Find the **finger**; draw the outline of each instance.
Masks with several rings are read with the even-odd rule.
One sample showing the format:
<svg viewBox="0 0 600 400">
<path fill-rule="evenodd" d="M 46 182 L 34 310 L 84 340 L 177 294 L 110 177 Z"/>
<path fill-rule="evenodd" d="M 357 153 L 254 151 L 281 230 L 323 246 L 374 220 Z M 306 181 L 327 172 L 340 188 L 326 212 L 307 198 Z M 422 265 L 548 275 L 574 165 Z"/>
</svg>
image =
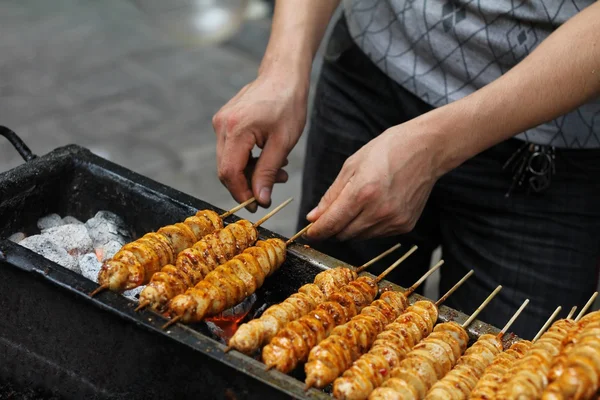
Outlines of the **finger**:
<svg viewBox="0 0 600 400">
<path fill-rule="evenodd" d="M 269 206 L 271 202 L 271 193 L 278 174 L 288 154 L 284 147 L 280 145 L 280 142 L 272 138 L 266 143 L 262 152 L 258 159 L 252 178 L 252 189 L 260 204 L 265 207 Z"/>
<path fill-rule="evenodd" d="M 320 218 L 323 213 L 327 211 L 330 206 L 337 198 L 354 173 L 354 169 L 346 165 L 344 166 L 333 183 L 322 198 L 317 206 L 307 214 L 306 219 L 311 222 L 314 222 Z"/>
<path fill-rule="evenodd" d="M 222 149 L 222 153 L 218 161 L 218 175 L 221 182 L 225 185 L 232 195 L 235 200 L 241 203 L 253 196 L 244 172 L 250 159 L 251 151 L 254 146 L 254 135 L 249 134 L 243 135 L 228 134 L 224 135 L 224 143 Z"/>
<path fill-rule="evenodd" d="M 277 172 L 275 183 L 285 183 L 288 181 L 289 177 L 288 173 L 285 170 L 281 169 Z"/>
<path fill-rule="evenodd" d="M 358 216 L 354 219 L 342 230 L 336 235 L 336 238 L 341 241 L 346 241 L 352 239 L 359 239 L 364 232 L 369 230 L 375 226 L 379 226 L 380 225 L 376 219 L 374 218 L 370 209 L 366 208 L 368 205 L 363 209 L 362 209 Z"/>
<path fill-rule="evenodd" d="M 359 215 L 363 207 L 355 201 L 356 195 L 356 191 L 350 180 L 348 180 L 336 199 L 331 204 L 322 215 L 318 218 L 307 232 L 308 237 L 315 240 L 322 240 L 336 235 L 340 232 L 345 229 L 348 224 Z"/>
</svg>

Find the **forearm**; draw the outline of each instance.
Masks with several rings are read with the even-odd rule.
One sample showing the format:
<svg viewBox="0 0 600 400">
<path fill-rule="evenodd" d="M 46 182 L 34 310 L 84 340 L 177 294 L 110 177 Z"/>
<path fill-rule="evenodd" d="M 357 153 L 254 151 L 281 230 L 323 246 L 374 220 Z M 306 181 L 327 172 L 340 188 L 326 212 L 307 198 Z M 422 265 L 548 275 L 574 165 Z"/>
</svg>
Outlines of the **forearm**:
<svg viewBox="0 0 600 400">
<path fill-rule="evenodd" d="M 444 173 L 491 146 L 526 130 L 565 114 L 600 95 L 600 1 L 585 9 L 564 24 L 545 40 L 525 59 L 500 78 L 469 96 L 422 116 L 421 122 L 427 125 L 440 127 L 435 134 L 442 150 L 440 172 Z"/>
<path fill-rule="evenodd" d="M 277 0 L 275 8 L 271 33 L 268 45 L 259 70 L 259 74 L 265 73 L 282 72 L 308 78 L 314 57 L 330 20 L 340 0 Z"/>
</svg>

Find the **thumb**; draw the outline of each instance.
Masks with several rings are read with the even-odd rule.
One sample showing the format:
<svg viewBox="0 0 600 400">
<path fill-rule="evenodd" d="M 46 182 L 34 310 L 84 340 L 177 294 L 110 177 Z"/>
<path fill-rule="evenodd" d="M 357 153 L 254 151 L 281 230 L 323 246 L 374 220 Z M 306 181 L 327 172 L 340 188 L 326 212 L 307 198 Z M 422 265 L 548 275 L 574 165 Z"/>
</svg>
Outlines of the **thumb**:
<svg viewBox="0 0 600 400">
<path fill-rule="evenodd" d="M 267 207 L 270 205 L 272 188 L 278 177 L 278 173 L 285 163 L 289 152 L 277 141 L 272 139 L 267 141 L 258 159 L 252 178 L 252 189 L 258 201 L 262 206 Z"/>
<path fill-rule="evenodd" d="M 345 164 L 333 183 L 325 193 L 316 207 L 308 213 L 306 217 L 309 222 L 314 222 L 329 209 L 329 208 L 336 200 L 354 175 L 354 169 Z"/>
</svg>

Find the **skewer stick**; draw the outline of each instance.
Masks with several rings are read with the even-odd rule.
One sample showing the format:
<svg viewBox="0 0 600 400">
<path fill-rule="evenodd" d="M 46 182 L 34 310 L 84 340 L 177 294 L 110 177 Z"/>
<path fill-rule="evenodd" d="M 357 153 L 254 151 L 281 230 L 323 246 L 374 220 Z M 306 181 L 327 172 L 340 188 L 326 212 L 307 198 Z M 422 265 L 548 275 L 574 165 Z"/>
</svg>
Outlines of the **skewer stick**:
<svg viewBox="0 0 600 400">
<path fill-rule="evenodd" d="M 378 283 L 385 278 L 386 274 L 387 275 L 400 264 L 407 258 L 415 251 L 416 251 L 418 247 L 417 246 L 413 246 L 410 250 L 401 257 L 389 267 L 384 271 L 376 278 L 376 282 Z"/>
<path fill-rule="evenodd" d="M 375 257 L 358 268 L 354 269 L 357 274 L 365 270 L 370 266 L 376 262 L 382 259 L 397 249 L 401 247 L 401 244 L 397 244 Z"/>
<path fill-rule="evenodd" d="M 438 307 L 452 294 L 474 273 L 474 272 L 475 271 L 471 270 L 446 293 L 435 303 L 436 307 Z"/>
<path fill-rule="evenodd" d="M 274 365 L 269 365 L 271 366 L 266 366 L 265 371 L 268 371 L 274 368 L 276 366 Z"/>
<path fill-rule="evenodd" d="M 538 340 L 550 325 L 559 313 L 563 307 L 559 306 L 557 308 L 542 327 L 535 336 L 532 340 L 532 344 L 533 343 Z"/>
<path fill-rule="evenodd" d="M 407 297 L 415 291 L 426 279 L 444 264 L 444 260 L 440 260 L 438 263 L 431 268 L 416 282 L 403 293 Z"/>
<path fill-rule="evenodd" d="M 222 219 L 226 218 L 240 210 L 250 204 L 256 201 L 255 197 L 253 197 L 236 206 L 224 213 L 219 216 Z"/>
<path fill-rule="evenodd" d="M 271 211 L 256 222 L 252 226 L 257 227 L 261 225 L 270 218 L 290 203 L 293 199 L 294 198 L 289 198 L 280 205 Z"/>
<path fill-rule="evenodd" d="M 528 304 L 530 299 L 526 299 L 520 307 L 506 324 L 498 335 L 498 337 L 502 337 L 508 330 L 521 313 Z"/>
<path fill-rule="evenodd" d="M 148 306 L 150 303 L 149 301 L 145 301 L 141 303 L 134 309 L 134 312 L 137 312 Z"/>
<path fill-rule="evenodd" d="M 183 316 L 179 315 L 171 319 L 166 323 L 163 325 L 161 329 L 165 330 L 166 329 L 170 326 L 174 324 L 179 321 L 182 317 Z"/>
<path fill-rule="evenodd" d="M 291 244 L 293 242 L 299 237 L 303 235 L 313 224 L 312 222 L 305 227 L 294 235 L 285 243 L 286 245 L 287 246 Z"/>
<path fill-rule="evenodd" d="M 566 317 L 565 319 L 572 319 L 572 318 L 575 313 L 577 309 L 577 306 L 573 306 L 575 307 L 572 307 L 569 313 Z"/>
<path fill-rule="evenodd" d="M 97 288 L 89 294 L 90 297 L 94 297 L 97 294 L 107 289 L 108 289 L 109 285 L 107 284 L 103 284 Z"/>
<path fill-rule="evenodd" d="M 500 291 L 503 288 L 500 284 L 484 301 L 474 312 L 462 325 L 463 328 L 465 328 L 471 324 L 475 319 L 478 315 Z"/>
<path fill-rule="evenodd" d="M 577 322 L 581 319 L 591 306 L 595 300 L 598 295 L 598 292 L 595 292 L 588 301 L 585 305 L 581 310 L 577 317 L 576 316 L 575 322 Z"/>
</svg>

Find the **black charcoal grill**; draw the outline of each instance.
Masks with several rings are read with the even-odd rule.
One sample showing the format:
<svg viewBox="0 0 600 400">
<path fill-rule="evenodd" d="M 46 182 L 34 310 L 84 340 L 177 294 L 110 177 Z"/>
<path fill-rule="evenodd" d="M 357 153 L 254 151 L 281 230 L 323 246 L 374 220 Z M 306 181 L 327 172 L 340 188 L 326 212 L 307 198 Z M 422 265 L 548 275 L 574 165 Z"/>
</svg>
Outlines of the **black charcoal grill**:
<svg viewBox="0 0 600 400">
<path fill-rule="evenodd" d="M 207 208 L 222 212 L 219 208 L 158 183 L 99 157 L 84 148 L 74 145 L 59 148 L 41 157 L 34 156 L 24 143 L 10 130 L 0 127 L 0 133 L 8 138 L 25 160 L 24 164 L 0 175 L 0 308 L 4 313 L 0 321 L 0 398 L 139 399 L 179 399 L 330 398 L 326 391 L 311 390 L 304 393 L 301 371 L 289 376 L 273 370 L 266 372 L 261 362 L 233 351 L 225 354 L 223 345 L 204 323 L 188 326 L 177 324 L 164 331 L 160 328 L 167 320 L 151 311 L 134 312 L 135 303 L 120 295 L 106 291 L 93 298 L 87 294 L 98 286 L 93 282 L 5 239 L 14 232 L 34 233 L 39 218 L 50 213 L 67 214 L 83 220 L 91 217 L 99 210 L 109 210 L 123 217 L 135 238 L 166 225 L 181 221 L 198 210 Z M 259 289 L 254 309 L 246 318 L 251 318 L 266 305 L 282 301 L 322 270 L 344 263 L 302 245 L 294 244 L 289 247 L 287 262 Z M 495 333 L 499 330 L 476 320 L 469 329 L 473 339 L 484 333 Z M 443 306 L 440 311 L 440 320 L 465 321 L 464 314 Z M 261 238 L 278 237 L 274 233 L 260 227 Z M 412 302 L 421 298 L 417 295 L 412 295 Z M 226 222 L 236 221 L 232 215 Z M 396 286 L 386 281 L 384 285 Z"/>
</svg>

